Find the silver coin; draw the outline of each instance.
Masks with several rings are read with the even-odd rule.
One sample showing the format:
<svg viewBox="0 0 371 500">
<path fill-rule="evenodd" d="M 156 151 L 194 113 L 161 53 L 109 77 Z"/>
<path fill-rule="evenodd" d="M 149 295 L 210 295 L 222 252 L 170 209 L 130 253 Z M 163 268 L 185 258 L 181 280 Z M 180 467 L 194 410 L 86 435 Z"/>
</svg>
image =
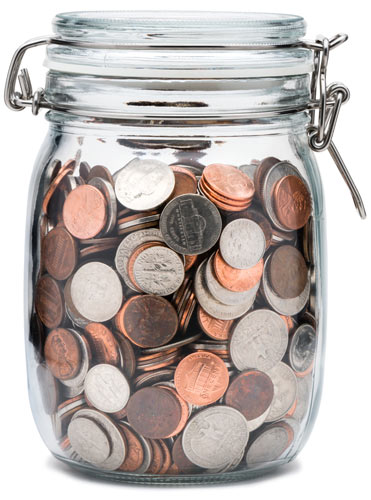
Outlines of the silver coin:
<svg viewBox="0 0 371 500">
<path fill-rule="evenodd" d="M 151 228 L 149 229 L 145 229 L 134 232 L 125 237 L 117 248 L 115 259 L 115 265 L 118 272 L 121 276 L 128 287 L 137 292 L 137 288 L 133 284 L 130 279 L 127 271 L 128 261 L 134 250 L 143 243 L 154 241 L 165 242 L 158 228 Z"/>
<path fill-rule="evenodd" d="M 185 273 L 183 262 L 179 256 L 172 250 L 166 247 L 154 246 L 143 250 L 134 262 L 133 271 L 136 282 L 141 290 L 146 293 L 164 296 L 172 294 L 180 287 L 183 282 Z"/>
<path fill-rule="evenodd" d="M 291 232 L 280 223 L 275 213 L 274 206 L 274 200 L 272 194 L 275 185 L 281 178 L 289 175 L 293 175 L 300 178 L 305 183 L 297 168 L 290 163 L 285 161 L 274 164 L 270 169 L 269 169 L 264 178 L 262 189 L 262 196 L 265 209 L 273 224 L 283 232 Z M 307 192 L 310 192 L 309 188 Z"/>
<path fill-rule="evenodd" d="M 92 420 L 102 428 L 108 436 L 111 446 L 111 452 L 107 459 L 98 464 L 100 469 L 109 470 L 115 470 L 119 468 L 125 459 L 126 452 L 126 448 L 123 436 L 111 419 L 102 413 L 92 409 L 82 409 L 77 411 L 72 418 L 71 422 L 78 418 L 83 417 Z"/>
<path fill-rule="evenodd" d="M 118 230 L 122 230 L 139 225 L 146 223 L 158 221 L 160 218 L 160 214 L 156 214 L 148 216 L 147 216 L 137 219 L 124 223 L 118 225 Z"/>
<path fill-rule="evenodd" d="M 167 344 L 163 346 L 152 348 L 146 348 L 141 350 L 141 352 L 143 356 L 145 355 L 159 353 L 171 349 L 175 348 L 182 347 L 191 343 L 200 338 L 202 334 L 198 333 L 192 336 L 170 344 Z"/>
<path fill-rule="evenodd" d="M 194 464 L 207 469 L 213 469 L 226 466 L 238 457 L 245 448 L 249 437 L 245 417 L 238 411 L 228 406 L 220 405 L 216 405 L 205 409 L 196 414 L 187 424 L 183 432 L 182 441 L 183 450 L 188 459 Z"/>
<path fill-rule="evenodd" d="M 149 372 L 144 375 L 146 376 L 141 377 L 140 380 L 135 383 L 135 390 L 149 385 L 153 385 L 158 382 L 162 383 L 169 380 L 173 380 L 174 376 L 175 369 L 166 368 L 166 369 L 157 370 L 154 372 Z"/>
<path fill-rule="evenodd" d="M 278 313 L 282 315 L 289 316 L 293 316 L 297 314 L 304 308 L 307 303 L 309 299 L 310 289 L 310 282 L 309 278 L 302 293 L 297 297 L 288 299 L 284 299 L 280 297 L 274 292 L 270 286 L 268 276 L 268 272 L 270 256 L 265 260 L 262 282 L 263 291 L 266 299 L 270 306 Z"/>
<path fill-rule="evenodd" d="M 72 410 L 81 406 L 86 405 L 86 401 L 82 394 L 81 397 L 78 399 L 67 404 L 63 407 L 59 409 L 58 408 L 57 415 L 60 419 L 61 418 L 66 414 Z"/>
<path fill-rule="evenodd" d="M 230 341 L 230 352 L 231 358 L 237 369 L 241 371 L 250 368 L 255 368 L 262 371 L 266 371 L 274 367 L 283 357 L 286 351 L 288 343 L 288 332 L 286 324 L 282 318 L 275 312 L 267 309 L 260 309 L 252 312 L 243 317 L 235 326 Z"/>
<path fill-rule="evenodd" d="M 60 380 L 63 385 L 66 386 L 80 390 L 81 387 L 85 379 L 87 373 L 89 369 L 89 355 L 86 344 L 80 334 L 76 330 L 69 328 L 68 331 L 72 333 L 78 342 L 79 344 L 81 356 L 80 367 L 79 371 L 76 376 L 70 379 Z"/>
<path fill-rule="evenodd" d="M 219 238 L 222 226 L 222 222 L 220 214 L 218 210 L 213 203 L 206 198 L 197 194 L 183 194 L 170 201 L 165 207 L 161 215 L 160 222 L 160 229 L 166 243 L 171 248 L 178 253 L 186 255 L 196 255 L 204 253 L 215 245 Z"/>
<path fill-rule="evenodd" d="M 81 315 L 92 321 L 103 322 L 113 318 L 120 308 L 123 300 L 123 294 L 120 280 L 116 272 L 108 266 L 100 262 L 90 262 L 80 267 L 73 276 L 71 284 L 71 296 L 73 304 Z"/>
<path fill-rule="evenodd" d="M 245 164 L 238 167 L 240 171 L 241 171 L 247 175 L 252 180 L 254 180 L 254 175 L 259 163 L 253 163 L 249 164 Z"/>
<path fill-rule="evenodd" d="M 62 391 L 64 399 L 68 399 L 73 398 L 79 395 L 83 394 L 84 390 L 84 386 L 82 383 L 82 385 L 74 387 L 70 387 L 63 385 L 62 387 Z"/>
<path fill-rule="evenodd" d="M 265 235 L 260 226 L 255 222 L 249 219 L 243 218 L 234 220 L 226 225 L 221 234 L 219 244 L 220 248 L 220 252 L 224 260 L 232 267 L 238 269 L 248 269 L 257 264 L 264 254 L 266 243 Z"/>
<path fill-rule="evenodd" d="M 252 297 L 249 302 L 235 305 L 227 305 L 222 303 L 214 298 L 209 291 L 206 284 L 205 269 L 206 271 L 206 261 L 204 261 L 198 268 L 195 275 L 194 288 L 196 297 L 201 307 L 211 316 L 217 319 L 229 320 L 238 318 L 242 316 L 250 309 L 253 304 L 255 297 Z"/>
<path fill-rule="evenodd" d="M 115 194 L 114 190 L 112 186 L 109 182 L 104 179 L 100 177 L 94 177 L 87 183 L 97 188 L 104 196 L 106 200 L 107 204 L 107 221 L 104 229 L 102 233 L 105 235 L 111 233 L 115 228 L 117 220 L 117 203 Z"/>
<path fill-rule="evenodd" d="M 86 396 L 91 404 L 98 410 L 108 413 L 114 413 L 123 409 L 126 405 L 130 396 L 130 388 L 128 382 L 119 369 L 112 365 L 106 364 L 99 364 L 91 368 L 87 374 L 85 379 L 84 388 Z"/>
<path fill-rule="evenodd" d="M 244 457 L 244 449 L 240 454 L 235 457 L 232 461 L 225 466 L 212 469 L 207 469 L 205 472 L 208 474 L 219 474 L 227 472 L 236 469 L 243 459 Z"/>
<path fill-rule="evenodd" d="M 293 412 L 293 417 L 300 422 L 302 422 L 306 416 L 311 402 L 312 394 L 312 375 L 310 374 L 304 377 L 297 377 L 297 402 L 294 413 Z"/>
<path fill-rule="evenodd" d="M 246 455 L 247 467 L 253 467 L 266 464 L 278 460 L 283 454 L 288 447 L 291 441 L 288 429 L 284 426 L 277 424 L 273 424 L 260 433 L 249 446 Z"/>
<path fill-rule="evenodd" d="M 316 334 L 314 328 L 308 324 L 302 324 L 297 328 L 290 341 L 289 352 L 289 361 L 292 368 L 298 374 L 304 373 L 311 369 L 314 360 L 316 345 Z"/>
<path fill-rule="evenodd" d="M 65 283 L 64 292 L 65 307 L 66 313 L 68 317 L 74 325 L 81 328 L 85 328 L 90 322 L 87 318 L 83 317 L 77 310 L 73 303 L 71 295 L 71 286 L 73 275 L 71 275 Z"/>
<path fill-rule="evenodd" d="M 227 289 L 222 286 L 218 281 L 215 276 L 212 264 L 214 253 L 208 260 L 206 266 L 205 272 L 205 276 L 207 287 L 212 296 L 217 300 L 222 303 L 226 305 L 236 305 L 250 302 L 252 300 L 254 301 L 257 292 L 259 288 L 260 282 L 257 283 L 254 287 L 247 291 L 243 292 L 234 292 Z"/>
<path fill-rule="evenodd" d="M 85 417 L 80 416 L 80 417 L 72 420 L 69 425 L 67 433 L 73 450 L 85 461 L 94 465 L 98 466 L 109 457 L 111 449 L 109 439 L 105 432 L 95 421 Z"/>
<path fill-rule="evenodd" d="M 170 196 L 173 191 L 175 184 L 175 177 L 172 169 L 165 163 L 158 160 L 149 159 L 145 160 L 136 158 L 131 161 L 120 171 L 115 179 L 115 190 L 117 198 L 122 205 L 133 210 L 137 211 L 154 209 L 166 201 Z"/>
<path fill-rule="evenodd" d="M 297 396 L 297 380 L 293 371 L 289 366 L 282 362 L 280 362 L 268 371 L 267 372 L 273 383 L 274 387 L 274 395 L 270 410 L 265 422 L 273 422 L 284 417 L 294 404 Z"/>
</svg>

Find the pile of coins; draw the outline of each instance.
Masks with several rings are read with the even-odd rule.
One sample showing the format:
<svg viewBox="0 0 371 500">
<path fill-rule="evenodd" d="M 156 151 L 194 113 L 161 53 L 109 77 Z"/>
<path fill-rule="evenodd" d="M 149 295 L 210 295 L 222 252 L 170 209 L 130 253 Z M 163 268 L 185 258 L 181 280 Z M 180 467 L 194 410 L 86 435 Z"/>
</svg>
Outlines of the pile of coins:
<svg viewBox="0 0 371 500">
<path fill-rule="evenodd" d="M 41 245 L 40 270 L 35 287 L 31 335 L 38 361 L 37 375 L 45 412 L 49 415 L 63 457 L 107 471 L 141 474 L 212 474 L 258 467 L 284 458 L 294 448 L 308 414 L 312 391 L 312 373 L 316 348 L 315 281 L 312 251 L 312 203 L 310 191 L 298 169 L 289 162 L 270 157 L 240 167 L 215 163 L 202 168 L 184 164 L 170 166 L 158 160 L 135 158 L 113 175 L 105 166 L 54 160 L 47 171 L 50 178 L 43 200 L 39 229 Z"/>
</svg>

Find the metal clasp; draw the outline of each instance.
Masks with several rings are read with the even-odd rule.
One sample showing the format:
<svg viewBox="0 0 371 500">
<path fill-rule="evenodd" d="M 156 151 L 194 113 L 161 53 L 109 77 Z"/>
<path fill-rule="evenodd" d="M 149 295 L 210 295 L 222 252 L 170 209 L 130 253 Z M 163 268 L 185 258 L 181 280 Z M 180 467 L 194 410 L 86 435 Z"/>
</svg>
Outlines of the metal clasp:
<svg viewBox="0 0 371 500">
<path fill-rule="evenodd" d="M 47 107 L 43 97 L 44 91 L 41 87 L 35 92 L 33 94 L 32 86 L 28 71 L 27 69 L 20 70 L 21 63 L 27 50 L 38 46 L 47 44 L 50 38 L 49 36 L 47 37 L 40 37 L 29 40 L 20 46 L 14 54 L 10 64 L 5 85 L 4 98 L 6 104 L 12 111 L 20 111 L 29 105 L 32 109 L 32 114 L 37 115 L 40 107 Z M 16 85 L 17 79 L 18 77 L 21 92 L 16 91 Z"/>
<path fill-rule="evenodd" d="M 339 114 L 342 104 L 347 102 L 350 97 L 350 93 L 347 87 L 340 83 L 334 83 L 327 85 L 326 77 L 330 51 L 339 46 L 347 40 L 348 36 L 344 34 L 339 34 L 330 39 L 320 36 L 313 42 L 303 42 L 304 47 L 314 50 L 314 71 L 312 75 L 311 88 L 311 94 L 312 102 L 318 102 L 318 109 L 313 108 L 310 112 L 311 119 L 311 123 L 308 129 L 308 138 L 311 149 L 317 152 L 328 150 L 351 193 L 355 206 L 358 211 L 361 218 L 366 219 L 366 211 L 360 194 L 341 156 L 332 139 Z"/>
</svg>

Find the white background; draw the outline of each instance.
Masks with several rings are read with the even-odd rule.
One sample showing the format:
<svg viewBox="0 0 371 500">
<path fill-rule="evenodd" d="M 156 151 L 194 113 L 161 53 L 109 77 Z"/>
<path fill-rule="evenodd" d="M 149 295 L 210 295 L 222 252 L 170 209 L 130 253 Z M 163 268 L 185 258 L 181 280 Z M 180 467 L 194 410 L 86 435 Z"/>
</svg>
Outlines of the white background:
<svg viewBox="0 0 371 500">
<path fill-rule="evenodd" d="M 342 5 L 338 2 L 319 0 L 300 2 L 291 0 L 250 2 L 230 0 L 226 3 L 215 0 L 188 0 L 184 3 L 166 0 L 125 2 L 106 0 L 8 1 L 2 4 L 0 77 L 3 84 L 10 59 L 17 46 L 29 38 L 51 33 L 51 18 L 58 12 L 74 10 L 129 9 L 163 9 L 244 10 L 293 13 L 303 15 L 308 23 L 308 39 L 320 33 L 330 36 L 338 32 L 349 33 L 349 41 L 331 55 L 329 81 L 340 80 L 350 87 L 352 98 L 342 110 L 334 138 L 363 196 L 370 213 L 370 220 L 360 221 L 347 189 L 326 151 L 318 156 L 326 194 L 328 229 L 328 267 L 329 271 L 328 334 L 324 388 L 320 412 L 310 440 L 295 462 L 264 478 L 234 485 L 185 488 L 135 487 L 89 479 L 76 473 L 52 458 L 38 434 L 28 406 L 23 339 L 23 260 L 27 189 L 33 163 L 47 128 L 42 112 L 38 117 L 32 116 L 30 110 L 14 113 L 1 106 L 1 175 L 0 179 L 1 229 L 1 263 L 0 286 L 1 293 L 0 372 L 1 389 L 0 396 L 0 458 L 2 473 L 0 488 L 2 498 L 55 499 L 73 499 L 124 498 L 130 495 L 139 500 L 145 497 L 155 499 L 200 497 L 209 494 L 222 498 L 294 499 L 325 498 L 370 498 L 370 459 L 371 437 L 370 411 L 371 317 L 370 227 L 371 221 L 370 106 L 370 49 L 369 42 L 370 18 L 367 3 L 355 0 Z M 43 85 L 42 50 L 26 61 L 35 87 Z"/>
</svg>

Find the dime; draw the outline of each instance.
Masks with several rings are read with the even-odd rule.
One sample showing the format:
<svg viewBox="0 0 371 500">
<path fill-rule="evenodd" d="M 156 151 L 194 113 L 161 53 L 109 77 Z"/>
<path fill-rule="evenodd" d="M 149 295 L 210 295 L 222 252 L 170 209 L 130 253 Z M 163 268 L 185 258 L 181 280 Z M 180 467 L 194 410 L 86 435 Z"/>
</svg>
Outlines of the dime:
<svg viewBox="0 0 371 500">
<path fill-rule="evenodd" d="M 257 264 L 249 269 L 244 269 L 242 270 L 231 267 L 225 262 L 218 250 L 215 254 L 213 260 L 213 267 L 217 279 L 222 286 L 233 292 L 240 292 L 249 291 L 256 287 L 258 288 L 261 277 L 263 273 L 264 265 L 263 259 L 260 259 Z"/>
<path fill-rule="evenodd" d="M 270 407 L 274 396 L 274 390 L 273 383 L 268 375 L 257 370 L 248 370 L 241 373 L 233 380 L 229 386 L 225 396 L 225 404 L 239 410 L 245 417 L 248 422 L 262 416 Z"/>
<path fill-rule="evenodd" d="M 128 261 L 134 250 L 140 245 L 147 242 L 156 241 L 164 242 L 164 241 L 159 229 L 153 228 L 149 229 L 145 229 L 131 233 L 123 239 L 117 249 L 115 259 L 115 265 L 117 270 L 123 279 L 126 285 L 133 290 L 137 291 L 130 279 L 127 272 Z"/>
<path fill-rule="evenodd" d="M 175 292 L 180 286 L 184 279 L 184 266 L 182 261 L 178 255 L 172 250 L 166 247 L 157 246 L 153 246 L 142 251 L 135 261 L 133 269 L 135 281 L 143 292 L 156 295 L 165 296 Z"/>
<path fill-rule="evenodd" d="M 100 233 L 106 224 L 107 216 L 107 207 L 105 197 L 96 187 L 88 185 L 83 185 L 78 187 L 69 193 L 63 207 L 63 221 L 68 231 L 77 238 L 82 239 L 92 238 Z"/>
<path fill-rule="evenodd" d="M 230 342 L 230 354 L 233 362 L 237 369 L 241 371 L 250 368 L 255 368 L 262 371 L 266 371 L 272 368 L 282 359 L 287 347 L 288 341 L 288 333 L 286 324 L 278 314 L 268 309 L 260 309 L 250 313 L 238 321 L 234 329 Z"/>
<path fill-rule="evenodd" d="M 234 220 L 225 226 L 221 234 L 219 243 L 220 247 L 220 252 L 225 262 L 234 268 L 241 269 L 248 269 L 256 265 L 263 256 L 266 243 L 264 233 L 258 224 L 251 220 L 243 218 Z"/>
<path fill-rule="evenodd" d="M 269 261 L 268 274 L 270 284 L 274 292 L 281 298 L 288 299 L 298 297 L 304 290 L 308 280 L 308 270 L 304 258 L 299 250 L 292 246 L 288 245 L 282 245 L 275 250 L 270 257 Z"/>
<path fill-rule="evenodd" d="M 279 459 L 290 445 L 293 438 L 293 431 L 290 425 L 285 422 L 279 422 L 265 428 L 251 443 L 248 448 L 246 456 L 246 460 L 248 467 L 253 467 L 269 463 Z"/>
<path fill-rule="evenodd" d="M 75 240 L 67 230 L 63 227 L 59 226 L 51 230 L 42 241 L 42 260 L 48 273 L 54 278 L 58 280 L 65 280 L 70 276 L 76 267 L 77 259 L 77 245 Z"/>
<path fill-rule="evenodd" d="M 50 332 L 47 337 L 44 350 L 45 358 L 48 367 L 55 377 L 61 380 L 71 379 L 76 376 L 80 368 L 80 364 L 81 356 L 79 344 L 76 338 L 69 330 L 62 328 L 57 328 Z"/>
<path fill-rule="evenodd" d="M 250 308 L 254 300 L 253 296 L 250 301 L 242 304 L 238 304 L 233 306 L 224 304 L 218 301 L 212 296 L 207 288 L 205 274 L 206 260 L 198 268 L 196 273 L 194 286 L 195 290 L 195 294 L 200 305 L 208 314 L 215 318 L 219 319 L 228 320 L 237 318 L 245 314 Z"/>
<path fill-rule="evenodd" d="M 227 340 L 233 324 L 233 320 L 222 320 L 214 318 L 204 311 L 201 306 L 199 306 L 197 315 L 199 324 L 204 332 L 211 338 L 217 340 Z"/>
<path fill-rule="evenodd" d="M 89 320 L 95 322 L 102 322 L 111 319 L 118 311 L 121 305 L 123 297 L 122 287 L 119 279 L 115 271 L 105 264 L 98 262 L 90 262 L 80 267 L 73 277 L 71 283 L 71 297 L 74 305 L 80 314 Z"/>
<path fill-rule="evenodd" d="M 71 423 L 76 419 L 84 417 L 95 422 L 106 434 L 108 436 L 111 447 L 108 458 L 98 464 L 100 469 L 109 470 L 115 470 L 119 468 L 125 459 L 126 449 L 124 438 L 122 434 L 110 418 L 102 413 L 92 409 L 82 409 L 75 413 L 72 419 Z M 86 447 L 89 449 L 94 447 L 94 439 L 88 434 L 86 437 Z"/>
<path fill-rule="evenodd" d="M 254 194 L 254 184 L 250 178 L 236 167 L 230 165 L 218 164 L 211 164 L 204 169 L 202 175 L 206 183 L 215 191 L 223 196 L 237 200 L 242 200 L 251 199 Z"/>
<path fill-rule="evenodd" d="M 186 356 L 178 365 L 175 372 L 174 380 L 177 391 L 187 402 L 200 406 L 208 405 L 220 399 L 225 392 L 228 386 L 229 378 L 228 371 L 224 363 L 219 357 L 214 354 L 200 351 Z"/>
<path fill-rule="evenodd" d="M 35 308 L 38 315 L 43 324 L 50 329 L 58 327 L 62 321 L 65 313 L 64 307 L 64 303 L 60 287 L 56 281 L 49 275 L 43 275 L 38 281 L 36 285 L 35 296 Z"/>
<path fill-rule="evenodd" d="M 163 246 L 165 245 L 161 242 L 148 242 L 140 245 L 134 250 L 130 257 L 128 261 L 127 268 L 127 274 L 132 284 L 135 288 L 137 292 L 141 292 L 142 291 L 137 283 L 135 279 L 134 272 L 134 265 L 136 260 L 139 256 L 145 249 L 150 248 L 156 246 Z"/>
<path fill-rule="evenodd" d="M 84 417 L 80 417 L 71 421 L 68 427 L 68 437 L 72 447 L 80 456 L 84 460 L 94 465 L 98 466 L 108 458 L 110 454 L 110 444 L 108 436 L 98 424 L 92 420 Z"/>
<path fill-rule="evenodd" d="M 166 163 L 156 160 L 143 160 L 136 158 L 126 165 L 118 174 L 115 180 L 115 190 L 118 201 L 124 206 L 133 210 L 149 210 L 159 206 L 168 199 L 173 191 L 175 184 L 175 178 L 172 170 Z"/>
<path fill-rule="evenodd" d="M 304 226 L 307 222 L 311 214 L 312 208 L 312 203 L 310 194 L 308 188 L 302 179 L 294 175 L 288 175 L 279 180 L 276 184 L 273 192 L 274 206 L 277 217 L 281 224 L 287 229 L 292 230 L 296 230 Z"/>
<path fill-rule="evenodd" d="M 313 366 L 316 346 L 316 334 L 314 328 L 308 324 L 301 324 L 296 330 L 291 339 L 289 349 L 289 361 L 292 368 L 297 376 L 304 376 L 310 373 Z"/>
<path fill-rule="evenodd" d="M 249 290 L 242 292 L 235 292 L 228 289 L 221 285 L 217 279 L 215 273 L 213 265 L 213 261 L 215 254 L 213 254 L 208 260 L 206 265 L 205 272 L 205 276 L 207 287 L 209 291 L 214 298 L 220 302 L 227 305 L 236 305 L 245 303 L 249 303 L 254 300 L 259 287 L 259 282 L 253 287 Z"/>
<path fill-rule="evenodd" d="M 296 399 L 297 393 L 297 380 L 294 373 L 290 367 L 284 363 L 280 362 L 270 369 L 267 372 L 273 383 L 274 387 L 274 398 L 268 415 L 265 422 L 272 422 L 280 419 L 284 417 L 293 405 Z"/>
<path fill-rule="evenodd" d="M 189 422 L 185 428 L 183 433 L 182 444 L 185 455 L 194 464 L 207 469 L 225 466 L 242 453 L 246 446 L 249 436 L 245 419 L 241 413 L 233 408 L 222 405 L 218 405 L 203 410 L 196 414 Z"/>
<path fill-rule="evenodd" d="M 173 306 L 165 299 L 161 297 L 153 295 L 139 295 L 131 298 L 127 301 L 119 312 L 116 318 L 116 323 L 120 331 L 126 335 L 133 343 L 141 347 L 157 347 L 166 344 L 173 338 L 177 331 L 178 327 L 178 316 Z"/>
<path fill-rule="evenodd" d="M 221 217 L 216 207 L 208 199 L 196 194 L 184 194 L 170 201 L 165 207 L 161 215 L 160 222 L 160 230 L 165 241 L 168 246 L 178 253 L 188 255 L 197 255 L 205 252 L 214 246 L 218 240 L 222 227 Z"/>
<path fill-rule="evenodd" d="M 108 364 L 98 364 L 89 370 L 85 378 L 84 389 L 86 396 L 90 403 L 98 410 L 108 413 L 113 413 L 118 412 L 123 409 L 126 405 L 130 395 L 130 387 L 125 377 L 118 368 Z"/>
<path fill-rule="evenodd" d="M 178 426 L 182 416 L 181 406 L 177 398 L 171 393 L 164 388 L 154 387 L 144 387 L 133 394 L 130 398 L 127 407 L 127 417 L 130 424 L 138 433 L 145 437 L 157 439 L 160 438 L 165 438 L 169 436 L 175 431 Z"/>
</svg>

